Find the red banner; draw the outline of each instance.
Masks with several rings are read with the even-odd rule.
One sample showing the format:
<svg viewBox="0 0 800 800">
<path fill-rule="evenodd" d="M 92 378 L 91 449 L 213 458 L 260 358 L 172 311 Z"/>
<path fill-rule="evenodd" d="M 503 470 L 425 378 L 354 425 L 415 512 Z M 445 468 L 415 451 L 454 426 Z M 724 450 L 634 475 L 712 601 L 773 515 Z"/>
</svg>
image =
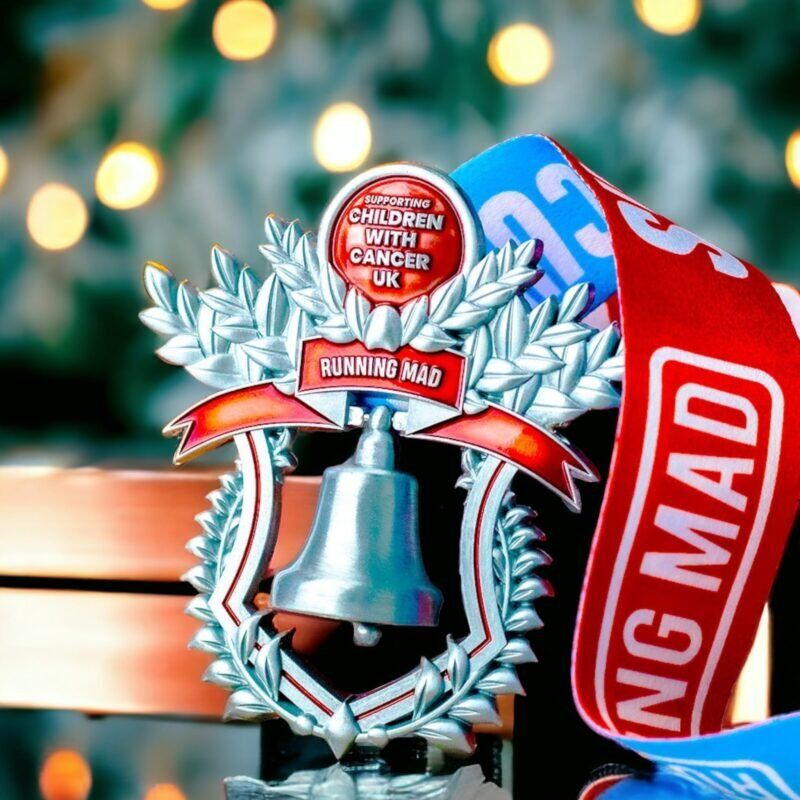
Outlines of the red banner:
<svg viewBox="0 0 800 800">
<path fill-rule="evenodd" d="M 177 465 L 228 440 L 238 433 L 257 428 L 285 426 L 336 429 L 340 428 L 310 407 L 293 397 L 284 395 L 271 384 L 262 383 L 221 392 L 208 398 L 195 405 L 170 422 L 164 429 L 164 435 L 183 436 L 173 458 Z"/>
<path fill-rule="evenodd" d="M 374 390 L 406 394 L 457 408 L 462 407 L 467 356 L 451 351 L 427 353 L 405 346 L 393 353 L 368 350 L 363 343 L 356 341 L 346 344 L 336 344 L 320 338 L 303 341 L 300 374 L 298 382 L 298 395 L 310 391 L 349 390 Z"/>
<path fill-rule="evenodd" d="M 579 508 L 579 496 L 574 484 L 574 479 L 597 481 L 595 469 L 561 438 L 523 418 L 498 407 L 491 406 L 483 412 L 469 416 L 460 414 L 449 421 L 438 423 L 409 435 L 477 448 L 518 466 L 555 491 L 574 508 Z M 174 460 L 181 463 L 231 438 L 238 433 L 257 428 L 272 427 L 322 428 L 333 430 L 344 429 L 313 409 L 300 398 L 284 395 L 271 385 L 263 383 L 222 392 L 199 403 L 176 418 L 163 430 L 166 435 L 183 435 Z"/>
<path fill-rule="evenodd" d="M 573 684 L 576 701 L 586 720 L 607 734 L 648 738 L 682 737 L 720 731 L 730 692 L 743 666 L 778 565 L 800 493 L 800 347 L 788 313 L 769 281 L 755 269 L 626 197 L 567 156 L 599 199 L 610 230 L 618 272 L 622 325 L 626 343 L 624 392 L 616 449 L 584 587 L 573 653 Z"/>
</svg>

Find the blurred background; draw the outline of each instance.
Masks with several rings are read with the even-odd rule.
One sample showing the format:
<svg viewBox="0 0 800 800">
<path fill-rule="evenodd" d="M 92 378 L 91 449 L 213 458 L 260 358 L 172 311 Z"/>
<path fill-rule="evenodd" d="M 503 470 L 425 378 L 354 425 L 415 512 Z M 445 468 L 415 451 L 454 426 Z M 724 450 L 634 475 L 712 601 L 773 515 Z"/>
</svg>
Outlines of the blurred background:
<svg viewBox="0 0 800 800">
<path fill-rule="evenodd" d="M 800 276 L 800 2 L 793 0 L 312 0 L 5 0 L 0 29 L 0 373 L 7 388 L 0 426 L 0 462 L 7 464 L 165 463 L 174 447 L 158 435 L 163 422 L 206 392 L 182 371 L 160 364 L 152 355 L 156 340 L 139 323 L 142 263 L 154 259 L 202 286 L 207 282 L 209 246 L 216 240 L 256 267 L 264 214 L 273 211 L 315 228 L 324 204 L 354 171 L 385 160 L 416 159 L 449 170 L 490 145 L 516 134 L 541 131 L 558 139 L 588 165 L 655 209 L 764 269 L 775 280 L 797 283 Z M 258 741 L 233 728 L 124 720 L 88 721 L 77 714 L 0 712 L 0 797 L 68 800 L 91 798 L 171 800 L 215 798 L 222 775 L 256 771 Z"/>
</svg>

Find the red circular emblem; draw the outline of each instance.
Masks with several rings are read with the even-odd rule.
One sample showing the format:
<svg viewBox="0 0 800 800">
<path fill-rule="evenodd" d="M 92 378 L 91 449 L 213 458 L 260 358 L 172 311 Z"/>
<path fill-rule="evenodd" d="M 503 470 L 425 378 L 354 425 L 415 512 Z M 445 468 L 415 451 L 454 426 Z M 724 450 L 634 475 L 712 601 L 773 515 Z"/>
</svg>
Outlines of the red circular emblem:
<svg viewBox="0 0 800 800">
<path fill-rule="evenodd" d="M 347 283 L 356 287 L 374 303 L 388 303 L 399 307 L 410 300 L 430 293 L 461 270 L 467 259 L 476 257 L 475 226 L 471 213 L 455 187 L 443 175 L 415 165 L 395 165 L 379 168 L 356 180 L 356 185 L 347 187 L 334 202 L 323 224 L 323 244 L 325 256 Z"/>
</svg>

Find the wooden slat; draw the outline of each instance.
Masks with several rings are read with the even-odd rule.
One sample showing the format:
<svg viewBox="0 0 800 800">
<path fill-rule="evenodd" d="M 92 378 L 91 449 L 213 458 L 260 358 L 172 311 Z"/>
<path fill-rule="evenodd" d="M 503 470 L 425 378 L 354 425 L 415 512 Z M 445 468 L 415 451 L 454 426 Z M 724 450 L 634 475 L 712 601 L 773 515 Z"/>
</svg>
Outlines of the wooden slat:
<svg viewBox="0 0 800 800">
<path fill-rule="evenodd" d="M 148 714 L 169 716 L 220 717 L 228 693 L 200 680 L 212 657 L 185 648 L 199 623 L 183 614 L 186 599 L 174 596 L 0 588 L 0 705 L 13 707 L 71 709 L 94 713 Z M 504 734 L 511 734 L 513 707 L 512 698 L 500 698 Z"/>
<path fill-rule="evenodd" d="M 175 581 L 197 560 L 185 550 L 186 541 L 199 530 L 194 517 L 209 506 L 205 496 L 220 484 L 216 473 L 181 470 L 172 472 L 84 469 L 0 468 L 0 575 L 150 581 Z M 289 562 L 304 541 L 312 521 L 320 478 L 288 477 L 285 484 L 279 542 L 273 563 L 276 569 Z"/>
</svg>

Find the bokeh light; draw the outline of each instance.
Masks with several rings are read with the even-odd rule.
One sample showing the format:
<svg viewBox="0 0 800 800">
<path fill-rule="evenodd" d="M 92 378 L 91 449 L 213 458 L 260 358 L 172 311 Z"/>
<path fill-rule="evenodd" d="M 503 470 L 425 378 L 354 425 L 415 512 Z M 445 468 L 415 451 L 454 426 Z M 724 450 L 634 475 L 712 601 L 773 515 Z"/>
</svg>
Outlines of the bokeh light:
<svg viewBox="0 0 800 800">
<path fill-rule="evenodd" d="M 154 152 L 138 142 L 124 142 L 113 147 L 104 156 L 97 170 L 95 181 L 95 187 L 98 198 L 106 205 L 115 209 L 131 209 L 146 203 L 153 195 L 157 189 L 160 181 L 160 160 Z"/>
<path fill-rule="evenodd" d="M 251 60 L 263 56 L 269 49 L 274 41 L 277 25 L 275 15 L 269 6 L 261 0 L 227 0 L 217 11 L 214 18 L 212 34 L 215 45 L 222 55 L 232 60 Z"/>
<path fill-rule="evenodd" d="M 190 0 L 141 0 L 144 4 L 156 10 L 168 11 L 177 9 L 187 4 Z"/>
<path fill-rule="evenodd" d="M 174 784 L 165 783 L 153 786 L 146 794 L 144 800 L 186 800 L 185 794 Z"/>
<path fill-rule="evenodd" d="M 491 38 L 486 59 L 492 72 L 501 82 L 511 85 L 527 85 L 537 83 L 547 76 L 553 66 L 554 52 L 552 44 L 546 33 L 540 27 L 527 23 L 517 23 L 501 29 Z"/>
<path fill-rule="evenodd" d="M 313 148 L 316 159 L 325 169 L 334 172 L 344 172 L 356 169 L 367 159 L 371 148 L 372 136 L 370 121 L 365 111 L 354 103 L 344 102 L 329 106 L 319 118 L 315 126 L 313 137 Z"/>
<path fill-rule="evenodd" d="M 70 750 L 60 750 L 52 753 L 45 761 L 40 772 L 39 783 L 41 793 L 44 800 L 87 800 L 92 784 L 92 778 L 90 769 L 84 758 L 77 752 Z"/>
<path fill-rule="evenodd" d="M 2 189 L 5 184 L 8 177 L 9 167 L 9 160 L 7 154 L 4 149 L 0 145 L 0 189 Z"/>
<path fill-rule="evenodd" d="M 702 9 L 701 0 L 634 0 L 634 7 L 637 14 L 644 24 L 659 33 L 673 36 L 683 34 L 694 28 L 700 17 Z"/>
<path fill-rule="evenodd" d="M 800 189 L 800 128 L 791 134 L 787 142 L 785 154 L 785 162 L 788 175 L 794 186 Z"/>
<path fill-rule="evenodd" d="M 26 222 L 29 233 L 35 243 L 46 250 L 63 250 L 75 245 L 82 237 L 88 225 L 88 211 L 82 198 L 74 189 L 64 184 L 56 183 L 46 183 L 33 194 L 28 206 Z"/>
</svg>

